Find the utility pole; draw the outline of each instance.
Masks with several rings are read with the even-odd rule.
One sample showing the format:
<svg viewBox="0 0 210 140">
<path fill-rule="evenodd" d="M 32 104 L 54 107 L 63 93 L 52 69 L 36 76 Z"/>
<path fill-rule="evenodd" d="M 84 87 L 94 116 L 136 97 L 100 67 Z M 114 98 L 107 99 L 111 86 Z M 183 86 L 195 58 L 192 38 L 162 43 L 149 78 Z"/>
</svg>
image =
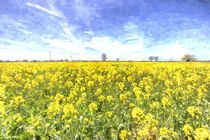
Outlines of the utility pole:
<svg viewBox="0 0 210 140">
<path fill-rule="evenodd" d="M 49 51 L 49 61 L 51 61 L 51 51 Z"/>
<path fill-rule="evenodd" d="M 72 55 L 70 60 L 72 61 Z"/>
</svg>

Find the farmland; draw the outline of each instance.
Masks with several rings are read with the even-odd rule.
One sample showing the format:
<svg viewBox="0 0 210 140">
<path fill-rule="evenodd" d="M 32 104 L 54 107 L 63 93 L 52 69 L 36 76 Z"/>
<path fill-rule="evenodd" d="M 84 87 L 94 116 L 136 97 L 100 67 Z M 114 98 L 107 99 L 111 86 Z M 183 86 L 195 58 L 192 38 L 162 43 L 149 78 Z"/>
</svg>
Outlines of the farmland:
<svg viewBox="0 0 210 140">
<path fill-rule="evenodd" d="M 210 107 L 209 103 L 210 99 L 210 63 L 191 62 L 187 63 L 177 62 L 82 62 L 38 62 L 36 63 L 0 63 L 0 139 L 62 139 L 120 139 L 124 140 L 141 139 L 191 139 L 201 140 L 210 139 L 209 125 L 210 121 Z"/>
</svg>

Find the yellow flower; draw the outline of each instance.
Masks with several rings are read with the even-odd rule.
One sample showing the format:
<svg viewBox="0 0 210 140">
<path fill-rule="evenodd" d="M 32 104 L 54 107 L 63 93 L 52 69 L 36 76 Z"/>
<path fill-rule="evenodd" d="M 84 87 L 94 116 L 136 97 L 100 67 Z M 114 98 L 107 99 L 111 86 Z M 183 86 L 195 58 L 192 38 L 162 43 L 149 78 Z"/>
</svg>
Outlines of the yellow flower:
<svg viewBox="0 0 210 140">
<path fill-rule="evenodd" d="M 32 80 L 32 84 L 31 82 L 32 87 L 36 87 L 39 86 L 38 82 L 34 80 Z"/>
<path fill-rule="evenodd" d="M 31 84 L 30 83 L 26 83 L 24 87 L 24 89 L 31 89 Z"/>
<path fill-rule="evenodd" d="M 124 87 L 125 87 L 124 83 L 120 82 L 119 84 L 118 82 L 118 85 L 121 91 L 123 91 Z"/>
<path fill-rule="evenodd" d="M 5 111 L 5 106 L 3 101 L 0 101 L 0 111 L 2 114 L 3 116 L 6 112 Z"/>
<path fill-rule="evenodd" d="M 194 114 L 196 110 L 194 106 L 191 106 L 187 108 L 187 110 L 194 118 Z"/>
<path fill-rule="evenodd" d="M 171 105 L 171 104 L 168 98 L 164 97 L 163 97 L 161 101 L 163 105 L 164 109 L 166 105 Z"/>
<path fill-rule="evenodd" d="M 149 130 L 147 129 L 142 129 L 138 131 L 138 136 L 139 134 L 140 138 L 144 138 L 147 137 L 147 136 L 149 132 Z"/>
<path fill-rule="evenodd" d="M 121 130 L 120 135 L 119 135 L 121 140 L 125 140 L 125 139 L 127 135 L 127 131 L 125 130 Z"/>
<path fill-rule="evenodd" d="M 132 132 L 131 133 L 129 130 L 128 135 L 131 136 Z"/>
<path fill-rule="evenodd" d="M 85 98 L 87 94 L 86 93 L 82 93 L 82 98 Z"/>
<path fill-rule="evenodd" d="M 18 122 L 22 121 L 22 118 L 20 113 L 18 113 L 14 115 L 13 117 L 14 121 L 15 119 L 17 123 Z"/>
<path fill-rule="evenodd" d="M 88 118 L 84 118 L 84 122 L 87 123 L 89 121 Z"/>
<path fill-rule="evenodd" d="M 24 102 L 25 101 L 22 96 L 19 96 L 15 97 L 16 106 L 17 105 L 18 105 Z"/>
<path fill-rule="evenodd" d="M 102 94 L 99 98 L 98 96 L 99 102 L 103 102 L 105 98 Z"/>
<path fill-rule="evenodd" d="M 125 101 L 127 97 L 125 94 L 120 94 L 120 99 L 121 101 Z"/>
<path fill-rule="evenodd" d="M 152 102 L 154 103 L 150 104 L 150 108 L 153 109 L 155 108 L 158 109 L 160 105 L 159 106 L 159 102 Z"/>
<path fill-rule="evenodd" d="M 110 112 L 106 112 L 106 114 L 110 119 L 113 113 L 112 111 L 108 111 Z"/>
<path fill-rule="evenodd" d="M 183 129 L 182 129 L 185 133 L 186 136 L 188 136 L 192 134 L 194 130 L 193 129 L 189 124 L 185 124 L 187 125 L 184 125 Z"/>
<path fill-rule="evenodd" d="M 88 87 L 92 88 L 94 86 L 94 82 L 92 81 L 88 81 Z"/>
<path fill-rule="evenodd" d="M 195 139 L 198 140 L 205 140 L 210 139 L 210 135 L 209 131 L 205 128 L 197 128 L 195 131 Z"/>
<path fill-rule="evenodd" d="M 164 137 L 169 138 L 168 134 L 169 132 L 169 130 L 168 129 L 164 127 L 165 128 L 160 128 L 160 135 L 162 136 L 166 136 Z"/>
<path fill-rule="evenodd" d="M 33 125 L 35 127 L 39 125 L 39 120 L 38 120 L 34 122 Z"/>
<path fill-rule="evenodd" d="M 127 79 L 129 82 L 132 82 L 133 79 L 132 76 L 128 76 Z"/>
<path fill-rule="evenodd" d="M 172 132 L 172 137 L 174 138 L 178 138 L 179 134 L 176 132 Z"/>
<path fill-rule="evenodd" d="M 49 113 L 58 114 L 56 113 L 60 112 L 60 106 L 58 102 L 51 102 L 49 108 Z"/>
<path fill-rule="evenodd" d="M 112 96 L 107 96 L 107 100 L 109 103 L 113 100 Z"/>
<path fill-rule="evenodd" d="M 59 101 L 63 99 L 64 97 L 62 94 L 58 93 L 57 95 L 56 93 L 55 100 L 58 101 Z"/>
<path fill-rule="evenodd" d="M 129 106 L 131 108 L 133 108 L 135 105 L 132 103 L 130 103 Z"/>
<path fill-rule="evenodd" d="M 135 118 L 140 119 L 144 116 L 143 111 L 139 108 L 137 107 L 133 109 L 132 112 L 132 116 L 135 120 Z"/>
<path fill-rule="evenodd" d="M 93 103 L 92 103 L 90 104 L 89 105 L 89 110 L 91 111 L 98 110 L 97 104 Z"/>
<path fill-rule="evenodd" d="M 72 115 L 75 111 L 73 104 L 68 104 L 64 106 L 63 111 L 65 116 L 67 116 L 71 113 Z"/>
</svg>

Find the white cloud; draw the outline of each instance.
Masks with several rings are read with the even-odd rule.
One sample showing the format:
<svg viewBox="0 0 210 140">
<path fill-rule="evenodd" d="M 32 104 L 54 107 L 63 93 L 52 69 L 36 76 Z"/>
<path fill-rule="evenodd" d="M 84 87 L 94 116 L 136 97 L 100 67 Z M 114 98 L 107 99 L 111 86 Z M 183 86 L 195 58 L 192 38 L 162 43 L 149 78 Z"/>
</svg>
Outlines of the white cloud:
<svg viewBox="0 0 210 140">
<path fill-rule="evenodd" d="M 49 52 L 45 51 L 47 52 L 38 52 L 22 50 L 1 50 L 0 53 L 0 60 L 21 60 L 26 59 L 30 61 L 31 60 L 49 60 Z M 52 60 L 69 59 L 70 61 L 70 55 L 61 53 L 59 52 L 52 51 L 51 54 L 51 60 Z"/>
<path fill-rule="evenodd" d="M 123 28 L 124 28 L 125 31 L 137 31 L 138 27 L 137 25 L 131 22 L 129 22 L 125 24 Z"/>
<path fill-rule="evenodd" d="M 38 53 L 29 51 L 11 50 L 1 50 L 0 53 L 0 60 L 21 60 L 25 59 L 30 60 L 36 59 L 37 60 L 45 60 L 49 58 L 47 52 L 46 53 L 42 52 Z"/>
<path fill-rule="evenodd" d="M 151 55 L 155 55 L 165 59 L 167 60 L 171 58 L 173 58 L 177 60 L 181 60 L 179 59 L 183 56 L 185 56 L 183 55 L 189 52 L 187 48 L 184 45 L 180 44 L 168 44 L 162 47 L 156 47 L 156 51 L 152 52 L 151 51 Z"/>
<path fill-rule="evenodd" d="M 45 12 L 51 15 L 53 15 L 59 17 L 64 18 L 64 17 L 61 12 L 60 12 L 54 8 L 53 8 L 50 10 L 40 6 L 40 5 L 29 3 L 27 3 L 28 6 L 36 8 Z M 52 6 L 51 5 L 51 7 L 52 7 Z"/>
<path fill-rule="evenodd" d="M 8 50 L 8 47 L 2 46 L 4 47 L 0 46 L 0 50 Z"/>
<path fill-rule="evenodd" d="M 96 52 L 95 54 L 93 53 L 90 54 L 85 48 L 88 47 L 100 51 L 101 53 L 105 53 L 107 54 L 109 59 L 112 60 L 116 60 L 116 58 L 125 59 L 138 59 L 143 57 L 141 56 L 136 56 L 131 54 L 142 50 L 142 44 L 124 45 L 120 44 L 120 42 L 111 40 L 111 38 L 109 37 L 96 37 L 91 40 L 92 41 L 87 42 L 83 42 L 78 40 L 74 41 L 66 40 L 53 39 L 47 40 L 48 39 L 43 40 L 44 42 L 49 44 L 49 45 L 54 47 L 59 50 L 69 52 L 69 54 L 73 54 L 73 57 L 76 59 L 95 60 L 99 60 L 101 59 L 100 54 Z M 133 56 L 131 57 L 130 57 L 131 55 Z"/>
<path fill-rule="evenodd" d="M 129 45 L 123 45 L 119 43 L 121 42 L 114 40 L 114 41 L 109 37 L 96 37 L 92 39 L 93 40 L 89 42 L 85 42 L 84 45 L 90 47 L 94 49 L 96 49 L 103 53 L 105 53 L 107 54 L 109 59 L 114 60 L 117 58 L 128 59 L 138 59 L 143 57 L 141 56 L 135 56 L 131 53 L 134 53 L 142 51 L 143 48 L 142 43 L 138 43 Z M 99 57 L 98 59 L 100 59 Z"/>
</svg>

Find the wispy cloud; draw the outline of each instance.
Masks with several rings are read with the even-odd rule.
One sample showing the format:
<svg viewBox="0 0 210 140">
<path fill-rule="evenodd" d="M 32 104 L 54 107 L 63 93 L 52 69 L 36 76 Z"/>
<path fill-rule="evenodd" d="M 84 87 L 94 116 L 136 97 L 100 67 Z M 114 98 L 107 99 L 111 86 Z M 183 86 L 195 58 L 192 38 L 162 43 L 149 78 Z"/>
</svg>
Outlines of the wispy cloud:
<svg viewBox="0 0 210 140">
<path fill-rule="evenodd" d="M 49 45 L 54 47 L 59 50 L 66 51 L 70 53 L 84 53 L 85 50 L 81 42 L 78 41 L 76 42 L 68 40 L 52 39 L 47 39 L 43 41 L 48 44 L 49 44 Z"/>
<path fill-rule="evenodd" d="M 79 41 L 75 36 L 73 33 L 78 27 L 77 25 L 67 24 L 69 23 L 63 22 L 59 22 L 59 24 L 62 29 L 60 33 L 60 35 L 61 35 L 70 41 L 78 42 Z"/>
<path fill-rule="evenodd" d="M 40 6 L 40 5 L 29 3 L 27 3 L 28 6 L 36 8 L 45 12 L 51 15 L 53 15 L 59 17 L 64 18 L 64 17 L 61 13 L 57 12 L 54 8 L 51 10 L 45 8 Z"/>
<path fill-rule="evenodd" d="M 10 8 L 0 9 L 4 14 L 0 14 L 0 57 L 19 59 L 32 57 L 38 59 L 48 59 L 48 52 L 52 51 L 53 56 L 57 57 L 57 59 L 64 58 L 62 55 L 70 57 L 71 54 L 74 59 L 94 59 L 101 60 L 100 53 L 107 53 L 108 59 L 115 60 L 118 58 L 126 60 L 143 60 L 144 57 L 147 61 L 149 56 L 154 55 L 164 58 L 173 58 L 178 60 L 186 53 L 195 54 L 198 58 L 209 59 L 210 50 L 209 41 L 210 34 L 209 23 L 210 15 L 207 8 L 197 0 L 193 2 L 188 1 L 182 4 L 176 0 L 164 2 L 154 2 L 142 0 L 140 5 L 138 0 L 130 1 L 126 3 L 118 0 L 108 0 L 104 1 L 98 0 L 91 1 L 83 0 L 28 0 L 20 1 L 16 0 L 12 5 L 5 3 L 4 7 L 14 6 L 16 8 L 10 11 Z M 43 51 L 43 57 L 32 51 Z"/>
<path fill-rule="evenodd" d="M 23 45 L 24 43 L 23 42 L 12 40 L 3 38 L 1 39 L 0 40 L 1 42 L 6 43 L 13 45 Z"/>
<path fill-rule="evenodd" d="M 87 31 L 83 32 L 91 36 L 95 34 L 94 33 L 93 31 Z"/>
<path fill-rule="evenodd" d="M 4 28 L 4 25 L 17 28 L 25 28 L 26 26 L 22 23 L 18 21 L 17 21 L 14 19 L 8 16 L 4 15 L 0 15 L 0 28 Z"/>
<path fill-rule="evenodd" d="M 18 29 L 19 31 L 25 34 L 29 34 L 33 32 L 26 30 L 22 29 Z"/>
<path fill-rule="evenodd" d="M 75 0 L 74 4 L 73 8 L 74 6 L 74 10 L 76 14 L 75 17 L 76 15 L 76 20 L 82 20 L 86 25 L 90 25 L 90 24 L 93 19 L 93 17 L 100 17 L 98 13 L 97 12 L 97 8 L 94 7 L 96 6 L 89 4 L 88 6 L 87 2 L 86 4 L 84 0 Z"/>
</svg>

